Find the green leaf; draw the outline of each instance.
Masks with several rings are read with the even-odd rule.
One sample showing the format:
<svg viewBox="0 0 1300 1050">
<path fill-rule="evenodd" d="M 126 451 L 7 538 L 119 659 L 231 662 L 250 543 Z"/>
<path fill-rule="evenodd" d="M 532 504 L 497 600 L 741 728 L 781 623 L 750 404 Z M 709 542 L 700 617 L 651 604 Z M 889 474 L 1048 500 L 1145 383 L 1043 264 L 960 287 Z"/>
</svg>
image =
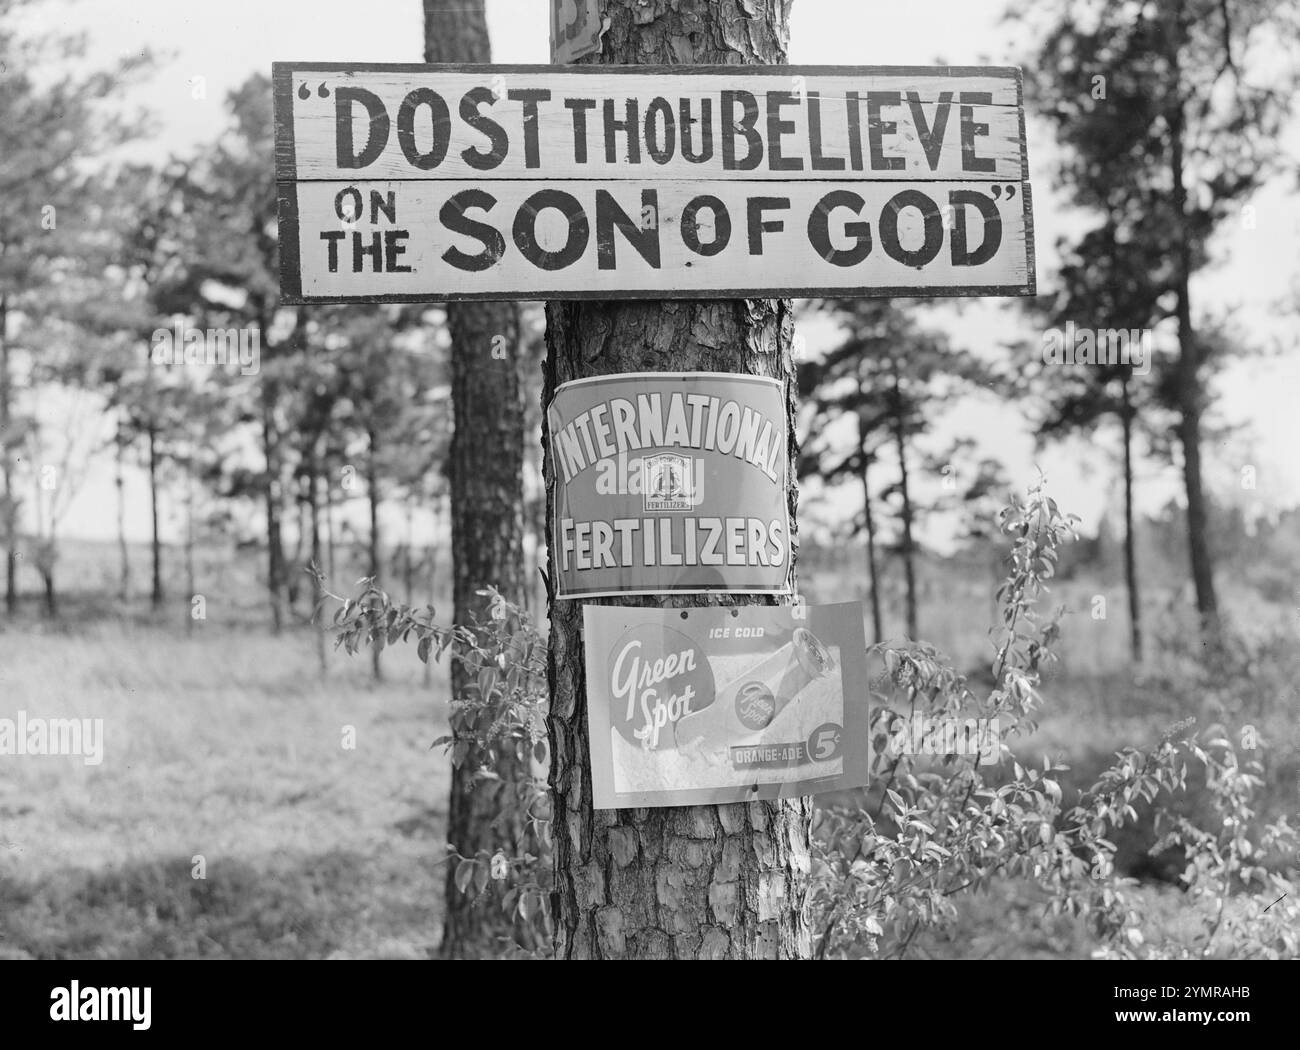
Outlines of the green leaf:
<svg viewBox="0 0 1300 1050">
<path fill-rule="evenodd" d="M 529 921 L 540 912 L 542 905 L 541 895 L 533 888 L 528 888 L 521 897 L 519 907 L 520 913 L 525 920 Z"/>
</svg>

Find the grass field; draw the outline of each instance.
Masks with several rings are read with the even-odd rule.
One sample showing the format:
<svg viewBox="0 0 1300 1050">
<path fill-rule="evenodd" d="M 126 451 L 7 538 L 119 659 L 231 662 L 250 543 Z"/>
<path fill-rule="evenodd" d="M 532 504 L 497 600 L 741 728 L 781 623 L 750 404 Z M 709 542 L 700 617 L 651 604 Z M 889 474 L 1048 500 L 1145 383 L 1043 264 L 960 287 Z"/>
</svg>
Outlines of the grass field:
<svg viewBox="0 0 1300 1050">
<path fill-rule="evenodd" d="M 0 628 L 0 717 L 103 718 L 105 737 L 103 764 L 87 767 L 79 757 L 0 757 L 0 957 L 73 958 L 126 957 L 427 957 L 440 937 L 447 758 L 429 744 L 446 730 L 446 667 L 435 667 L 428 684 L 410 646 L 384 653 L 385 682 L 372 683 L 368 659 L 331 652 L 322 676 L 311 631 L 301 626 L 273 638 L 256 620 L 261 611 L 209 599 L 210 620 L 187 626 L 187 606 L 169 608 L 166 624 L 139 610 L 132 619 L 108 619 L 112 605 L 68 602 L 66 621 L 41 622 L 34 599 L 24 626 Z M 1069 759 L 1080 785 L 1100 771 L 1118 746 L 1151 744 L 1172 721 L 1201 713 L 1203 697 L 1171 694 L 1136 678 L 1123 662 L 1124 624 L 1117 597 L 1106 621 L 1076 611 L 1065 630 L 1063 666 L 1045 683 L 1046 717 L 1025 753 Z M 991 893 L 964 901 L 961 921 L 951 934 L 916 946 L 921 954 L 969 958 L 1086 956 L 1097 945 L 1082 923 L 1047 919 L 1036 893 L 1021 885 L 999 884 Z M 988 664 L 983 628 L 993 610 L 978 580 L 931 592 L 922 608 L 922 631 L 972 671 Z M 1155 880 L 1142 889 L 1152 921 L 1178 921 L 1180 890 Z M 812 600 L 849 600 L 842 579 L 809 577 L 803 588 Z M 1086 611 L 1095 587 L 1072 582 L 1052 597 Z M 1146 842 L 1140 829 L 1119 845 L 1126 863 L 1138 865 Z M 1269 773 L 1273 784 L 1296 783 L 1295 754 Z M 355 749 L 343 746 L 346 727 L 355 728 Z M 206 878 L 193 877 L 200 856 Z"/>
<path fill-rule="evenodd" d="M 84 627 L 71 634 L 36 631 L 0 633 L 0 715 L 103 718 L 105 739 L 103 764 L 88 767 L 80 757 L 5 757 L 0 793 L 0 954 L 46 957 L 423 957 L 439 937 L 447 764 L 428 744 L 445 728 L 445 669 L 437 668 L 427 688 L 412 650 L 386 654 L 387 681 L 378 689 L 368 679 L 368 662 L 332 653 L 329 676 L 320 676 L 308 631 L 275 638 L 203 624 L 191 636 L 155 627 Z M 355 749 L 343 748 L 345 726 L 355 727 Z M 191 877 L 199 855 L 206 864 L 206 879 Z"/>
</svg>

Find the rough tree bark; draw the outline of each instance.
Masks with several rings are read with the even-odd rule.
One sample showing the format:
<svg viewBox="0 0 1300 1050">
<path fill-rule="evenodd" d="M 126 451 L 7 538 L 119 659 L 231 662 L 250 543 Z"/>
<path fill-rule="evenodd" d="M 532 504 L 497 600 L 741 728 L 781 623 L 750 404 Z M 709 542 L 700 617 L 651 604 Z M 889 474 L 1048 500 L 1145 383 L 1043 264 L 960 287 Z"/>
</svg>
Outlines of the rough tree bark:
<svg viewBox="0 0 1300 1050">
<path fill-rule="evenodd" d="M 804 912 L 809 865 L 810 799 L 670 809 L 592 810 L 581 602 L 550 600 L 551 772 L 554 811 L 556 952 L 559 958 L 804 958 L 810 954 L 810 936 Z M 550 303 L 548 309 L 544 399 L 563 382 L 592 375 L 641 371 L 720 371 L 771 376 L 786 381 L 791 439 L 789 477 L 794 478 L 792 316 L 785 300 Z M 785 63 L 790 0 L 689 4 L 666 0 L 607 0 L 603 7 L 611 23 L 600 54 L 586 61 L 636 64 Z M 686 606 L 708 604 L 708 600 L 677 596 L 667 599 L 625 598 L 621 604 Z M 554 505 L 555 477 L 548 450 L 545 462 L 548 505 Z M 728 604 L 753 603 L 747 596 L 721 599 Z M 797 492 L 792 481 L 789 497 L 793 520 Z"/>
<path fill-rule="evenodd" d="M 522 601 L 524 411 L 516 360 L 519 331 L 518 308 L 512 303 L 483 302 L 447 305 L 451 345 L 453 429 L 450 457 L 454 623 L 469 625 L 480 617 L 485 604 L 477 592 L 491 584 L 511 601 Z M 447 841 L 460 855 L 473 857 L 479 850 L 515 852 L 510 831 L 496 831 L 490 824 L 501 811 L 500 796 L 516 782 L 512 761 L 504 757 L 496 770 L 502 780 L 475 783 L 473 762 L 453 771 L 449 799 Z M 424 57 L 426 62 L 488 62 L 492 60 L 483 0 L 424 0 Z M 445 893 L 446 906 L 442 952 L 447 958 L 478 955 L 496 935 L 508 933 L 510 926 L 494 903 L 481 900 L 477 905 L 454 887 L 455 864 L 448 865 Z M 453 660 L 451 670 L 452 696 L 459 695 L 466 683 L 463 669 Z"/>
</svg>

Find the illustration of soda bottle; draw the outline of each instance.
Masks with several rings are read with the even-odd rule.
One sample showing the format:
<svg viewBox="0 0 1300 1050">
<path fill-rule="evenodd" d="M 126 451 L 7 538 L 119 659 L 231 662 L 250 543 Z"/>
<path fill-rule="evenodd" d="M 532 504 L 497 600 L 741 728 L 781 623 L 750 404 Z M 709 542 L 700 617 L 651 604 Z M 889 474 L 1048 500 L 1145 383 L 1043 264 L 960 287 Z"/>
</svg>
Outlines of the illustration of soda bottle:
<svg viewBox="0 0 1300 1050">
<path fill-rule="evenodd" d="M 799 627 L 794 629 L 790 640 L 756 666 L 719 689 L 716 702 L 707 709 L 679 720 L 675 728 L 677 747 L 695 743 L 707 750 L 751 739 L 761 735 L 787 704 L 811 683 L 834 672 L 837 665 L 829 649 L 808 629 Z"/>
</svg>

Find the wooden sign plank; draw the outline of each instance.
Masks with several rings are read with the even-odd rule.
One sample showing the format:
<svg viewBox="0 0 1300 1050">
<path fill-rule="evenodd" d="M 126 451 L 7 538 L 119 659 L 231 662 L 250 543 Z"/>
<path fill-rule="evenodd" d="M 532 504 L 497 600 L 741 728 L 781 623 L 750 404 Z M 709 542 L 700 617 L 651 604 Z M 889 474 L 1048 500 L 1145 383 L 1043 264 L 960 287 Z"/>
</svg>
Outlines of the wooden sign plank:
<svg viewBox="0 0 1300 1050">
<path fill-rule="evenodd" d="M 1029 283 L 1026 252 L 1028 204 L 1023 184 L 933 182 L 914 189 L 894 183 L 797 182 L 764 186 L 722 181 L 662 181 L 652 184 L 565 182 L 552 185 L 519 180 L 504 182 L 311 182 L 286 188 L 295 195 L 296 221 L 303 248 L 299 294 L 307 301 L 416 301 L 429 298 L 530 298 L 719 297 L 742 288 L 750 295 L 803 296 L 851 294 L 865 286 L 878 295 L 915 295 L 960 288 L 968 295 L 1015 295 Z M 339 211 L 361 220 L 343 223 Z"/>
<path fill-rule="evenodd" d="M 353 302 L 525 298 L 680 298 L 795 295 L 1033 295 L 1035 282 L 1020 73 L 1012 68 L 838 67 L 358 66 L 276 64 L 274 70 L 283 293 L 288 302 Z"/>
<path fill-rule="evenodd" d="M 1020 180 L 1025 177 L 1020 134 L 1019 81 L 1011 75 L 945 76 L 791 74 L 786 67 L 765 67 L 769 73 L 641 73 L 610 73 L 610 67 L 585 67 L 600 73 L 537 72 L 442 73 L 302 71 L 291 74 L 295 155 L 292 171 L 280 157 L 280 180 L 370 178 L 374 179 L 735 178 L 787 181 L 794 179 L 929 179 Z"/>
</svg>

